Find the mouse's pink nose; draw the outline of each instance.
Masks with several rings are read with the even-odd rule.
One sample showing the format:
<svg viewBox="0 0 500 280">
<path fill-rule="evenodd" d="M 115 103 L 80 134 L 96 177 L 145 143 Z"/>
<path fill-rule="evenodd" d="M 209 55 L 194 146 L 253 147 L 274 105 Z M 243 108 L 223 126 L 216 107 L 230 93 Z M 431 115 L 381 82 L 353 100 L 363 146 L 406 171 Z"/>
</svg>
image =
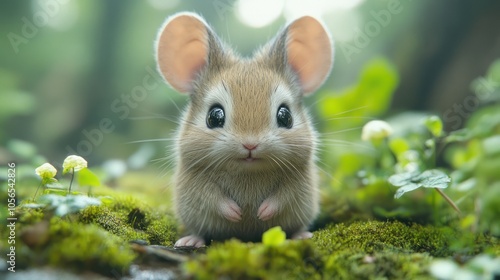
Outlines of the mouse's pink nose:
<svg viewBox="0 0 500 280">
<path fill-rule="evenodd" d="M 255 149 L 257 149 L 255 148 L 259 145 L 255 144 L 243 144 L 243 145 L 247 150 L 251 151 Z"/>
</svg>

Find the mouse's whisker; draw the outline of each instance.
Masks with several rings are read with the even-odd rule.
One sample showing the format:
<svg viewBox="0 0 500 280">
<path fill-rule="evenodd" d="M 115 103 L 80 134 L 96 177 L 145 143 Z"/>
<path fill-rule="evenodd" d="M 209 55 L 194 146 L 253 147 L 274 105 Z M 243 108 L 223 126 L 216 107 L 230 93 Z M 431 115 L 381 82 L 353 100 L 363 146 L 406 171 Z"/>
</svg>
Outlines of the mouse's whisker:
<svg viewBox="0 0 500 280">
<path fill-rule="evenodd" d="M 362 106 L 347 110 L 331 115 L 330 116 L 330 117 L 334 117 L 337 116 L 342 115 L 356 111 L 358 111 L 364 109 L 368 107 L 368 105 L 363 105 L 365 106 Z M 323 97 L 315 101 L 311 106 L 318 103 L 328 97 L 329 96 L 323 96 Z M 308 108 L 310 108 L 309 106 Z"/>
<path fill-rule="evenodd" d="M 173 141 L 177 139 L 175 138 L 158 138 L 156 139 L 147 139 L 131 141 L 126 143 L 127 144 L 145 143 L 156 142 L 162 142 Z"/>
<path fill-rule="evenodd" d="M 277 166 L 284 172 L 282 173 L 286 173 L 285 169 L 281 165 L 277 160 L 274 155 L 270 155 L 269 157 L 275 164 L 276 162 L 276 166 Z"/>
<path fill-rule="evenodd" d="M 361 119 L 372 120 L 376 119 L 372 117 L 358 116 L 347 116 L 345 117 L 333 117 L 325 119 L 321 119 L 321 122 L 326 122 L 336 120 L 353 119 Z"/>
<path fill-rule="evenodd" d="M 355 127 L 351 128 L 340 130 L 329 132 L 324 132 L 319 134 L 320 136 L 320 138 L 325 138 L 326 135 L 330 135 L 342 133 L 350 131 L 357 130 L 361 129 L 363 127 Z"/>
<path fill-rule="evenodd" d="M 357 147 L 373 151 L 376 150 L 374 147 L 367 144 L 365 144 L 336 139 L 327 139 L 323 141 L 322 141 L 321 145 L 325 147 L 328 146 L 336 146 L 341 147 L 350 146 Z"/>
</svg>

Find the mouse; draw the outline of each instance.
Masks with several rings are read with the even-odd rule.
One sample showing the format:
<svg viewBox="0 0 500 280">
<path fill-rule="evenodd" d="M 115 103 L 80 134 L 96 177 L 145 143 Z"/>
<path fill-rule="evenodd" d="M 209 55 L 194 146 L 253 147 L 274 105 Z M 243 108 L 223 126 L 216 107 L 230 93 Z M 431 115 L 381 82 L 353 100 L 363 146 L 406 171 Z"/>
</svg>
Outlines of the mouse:
<svg viewBox="0 0 500 280">
<path fill-rule="evenodd" d="M 317 91 L 329 75 L 333 62 L 333 42 L 329 33 L 321 21 L 311 16 L 303 16 L 289 23 L 273 38 L 261 47 L 250 57 L 242 57 L 224 43 L 202 17 L 196 13 L 182 12 L 168 17 L 159 30 L 155 44 L 155 52 L 158 71 L 167 83 L 177 92 L 188 96 L 189 100 L 181 115 L 173 144 L 175 167 L 173 178 L 173 196 L 175 213 L 186 232 L 185 236 L 176 241 L 174 247 L 201 247 L 213 241 L 221 241 L 233 238 L 246 242 L 259 242 L 264 232 L 273 227 L 280 226 L 289 239 L 306 239 L 312 237 L 309 227 L 319 212 L 319 175 L 316 161 L 318 142 L 318 136 L 303 99 Z"/>
</svg>

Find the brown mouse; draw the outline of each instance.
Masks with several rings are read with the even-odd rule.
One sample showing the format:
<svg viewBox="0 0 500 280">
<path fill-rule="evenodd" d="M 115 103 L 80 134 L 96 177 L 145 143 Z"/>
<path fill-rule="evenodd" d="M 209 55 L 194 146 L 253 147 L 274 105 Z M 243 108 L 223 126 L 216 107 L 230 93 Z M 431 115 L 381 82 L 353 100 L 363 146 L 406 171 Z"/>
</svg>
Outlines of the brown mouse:
<svg viewBox="0 0 500 280">
<path fill-rule="evenodd" d="M 319 212 L 318 169 L 314 160 L 318 138 L 302 99 L 318 89 L 329 74 L 333 61 L 333 50 L 331 38 L 322 24 L 314 17 L 304 16 L 290 23 L 273 39 L 254 54 L 253 58 L 242 58 L 223 44 L 214 32 L 201 17 L 193 13 L 179 13 L 167 19 L 159 32 L 155 48 L 159 72 L 176 91 L 189 95 L 190 101 L 183 113 L 175 142 L 176 163 L 174 200 L 177 215 L 189 234 L 176 242 L 175 246 L 202 246 L 210 240 L 223 240 L 234 237 L 244 241 L 259 241 L 266 230 L 275 226 L 281 226 L 289 238 L 309 238 L 313 235 L 306 230 Z"/>
</svg>

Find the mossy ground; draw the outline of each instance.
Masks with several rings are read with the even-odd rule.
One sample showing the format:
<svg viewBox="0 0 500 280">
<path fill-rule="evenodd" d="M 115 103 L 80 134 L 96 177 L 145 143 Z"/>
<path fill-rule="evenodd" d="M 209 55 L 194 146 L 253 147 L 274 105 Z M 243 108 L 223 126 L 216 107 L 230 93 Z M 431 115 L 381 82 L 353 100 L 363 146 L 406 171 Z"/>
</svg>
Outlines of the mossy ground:
<svg viewBox="0 0 500 280">
<path fill-rule="evenodd" d="M 287 241 L 277 246 L 271 246 L 260 243 L 245 243 L 235 240 L 220 243 L 215 242 L 203 253 L 197 253 L 186 262 L 180 265 L 185 277 L 199 279 L 272 279 L 279 278 L 302 279 L 428 279 L 430 275 L 427 269 L 433 259 L 439 257 L 471 256 L 483 251 L 498 255 L 500 251 L 500 244 L 497 239 L 484 236 L 475 236 L 457 231 L 449 227 L 424 226 L 418 224 L 393 221 L 376 221 L 364 220 L 350 223 L 328 223 L 316 229 L 312 240 L 298 241 Z M 163 197 L 150 194 L 155 199 L 145 200 L 149 193 L 154 193 L 152 188 L 147 188 L 138 195 L 129 189 L 125 192 L 102 188 L 95 190 L 94 196 L 105 195 L 113 198 L 98 206 L 91 206 L 78 213 L 62 217 L 52 217 L 42 210 L 18 207 L 17 253 L 19 268 L 50 266 L 77 271 L 93 271 L 109 277 L 115 277 L 126 274 L 137 256 L 128 242 L 135 240 L 141 240 L 148 244 L 171 246 L 178 237 L 178 226 L 171 212 L 170 196 L 162 190 Z"/>
<path fill-rule="evenodd" d="M 125 192 L 104 187 L 94 190 L 93 196 L 108 196 L 100 206 L 90 206 L 79 212 L 61 217 L 56 217 L 49 211 L 18 206 L 16 210 L 18 221 L 16 225 L 16 242 L 17 264 L 20 269 L 38 266 L 50 266 L 78 271 L 92 271 L 112 277 L 127 274 L 130 266 L 137 256 L 130 246 L 130 241 L 140 240 L 144 243 L 171 246 L 178 237 L 177 230 L 177 225 L 170 209 L 170 197 L 166 191 L 161 199 L 157 195 L 150 201 L 141 200 L 143 196 L 130 191 Z M 0 244 L 0 251 L 4 252 L 8 248 L 5 237 L 6 232 L 2 231 L 2 244 Z M 162 200 L 164 205 L 159 205 Z"/>
<path fill-rule="evenodd" d="M 316 231 L 312 239 L 304 241 L 289 241 L 277 247 L 270 247 L 262 244 L 244 243 L 235 240 L 216 244 L 209 248 L 206 255 L 201 255 L 196 259 L 186 263 L 185 268 L 189 276 L 201 279 L 213 279 L 228 276 L 232 279 L 273 279 L 277 277 L 295 279 L 427 279 L 431 277 L 426 269 L 433 258 L 455 256 L 461 252 L 452 245 L 458 241 L 469 237 L 450 228 L 404 224 L 399 222 L 363 221 L 350 224 L 332 224 L 323 229 Z M 498 240 L 488 242 L 494 243 L 498 245 Z"/>
</svg>

